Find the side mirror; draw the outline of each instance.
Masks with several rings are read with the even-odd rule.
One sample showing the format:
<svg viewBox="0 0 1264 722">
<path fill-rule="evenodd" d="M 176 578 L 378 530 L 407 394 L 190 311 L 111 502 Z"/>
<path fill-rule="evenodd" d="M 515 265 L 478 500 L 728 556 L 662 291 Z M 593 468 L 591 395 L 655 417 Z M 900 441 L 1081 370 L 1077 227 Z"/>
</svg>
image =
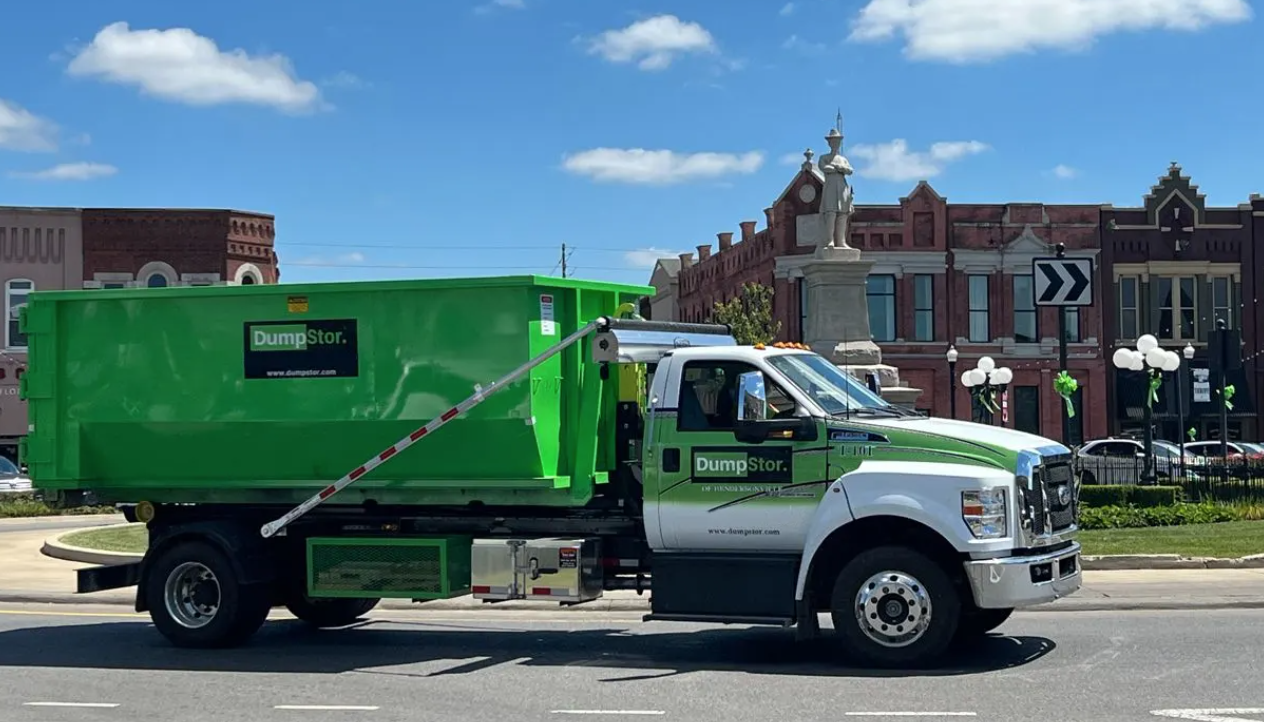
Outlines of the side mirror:
<svg viewBox="0 0 1264 722">
<path fill-rule="evenodd" d="M 741 374 L 738 379 L 737 419 L 745 421 L 761 421 L 768 418 L 768 406 L 762 372 L 755 371 Z"/>
<path fill-rule="evenodd" d="M 815 441 L 818 437 L 817 422 L 810 416 L 797 416 L 793 418 L 753 420 L 740 419 L 735 422 L 734 435 L 737 441 L 744 443 L 759 444 L 770 439 L 805 441 Z"/>
</svg>

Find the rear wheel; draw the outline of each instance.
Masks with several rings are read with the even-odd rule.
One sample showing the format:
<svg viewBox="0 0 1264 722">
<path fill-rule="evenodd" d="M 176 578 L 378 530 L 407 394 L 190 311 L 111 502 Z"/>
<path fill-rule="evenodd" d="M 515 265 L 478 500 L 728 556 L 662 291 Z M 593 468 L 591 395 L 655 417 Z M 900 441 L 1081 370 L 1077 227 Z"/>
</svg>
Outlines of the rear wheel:
<svg viewBox="0 0 1264 722">
<path fill-rule="evenodd" d="M 238 646 L 250 638 L 264 623 L 271 606 L 267 585 L 241 585 L 229 559 L 217 548 L 205 542 L 182 542 L 161 553 L 149 571 L 144 592 L 152 620 L 160 633 L 177 646 L 192 648 L 217 648 Z"/>
<path fill-rule="evenodd" d="M 320 628 L 329 628 L 346 626 L 354 622 L 377 606 L 380 600 L 373 598 L 344 598 L 314 599 L 301 592 L 289 595 L 285 603 L 286 608 L 297 618 L 313 626 Z"/>
<path fill-rule="evenodd" d="M 931 558 L 911 548 L 888 546 L 865 551 L 848 563 L 837 576 L 832 596 L 833 625 L 847 653 L 857 662 L 878 667 L 902 667 L 924 665 L 936 660 L 951 646 L 961 612 L 961 601 L 950 576 Z"/>
</svg>

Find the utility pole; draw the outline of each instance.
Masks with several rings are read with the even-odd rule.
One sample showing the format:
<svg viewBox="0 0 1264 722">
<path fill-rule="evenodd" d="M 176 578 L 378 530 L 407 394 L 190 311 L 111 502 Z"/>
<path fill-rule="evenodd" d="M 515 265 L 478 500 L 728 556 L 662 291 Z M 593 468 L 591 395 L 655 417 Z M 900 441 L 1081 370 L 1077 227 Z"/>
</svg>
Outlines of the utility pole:
<svg viewBox="0 0 1264 722">
<path fill-rule="evenodd" d="M 561 274 L 562 278 L 567 278 L 567 248 L 565 243 L 562 243 L 561 248 Z"/>
<path fill-rule="evenodd" d="M 1058 317 L 1059 372 L 1067 372 L 1068 363 L 1067 334 L 1067 307 L 1057 307 Z M 1064 445 L 1069 447 L 1071 443 L 1070 438 L 1070 417 L 1066 404 L 1062 404 L 1061 423 L 1061 440 Z M 1055 248 L 1055 257 L 1059 259 L 1065 258 L 1066 249 L 1064 244 L 1058 243 Z"/>
</svg>

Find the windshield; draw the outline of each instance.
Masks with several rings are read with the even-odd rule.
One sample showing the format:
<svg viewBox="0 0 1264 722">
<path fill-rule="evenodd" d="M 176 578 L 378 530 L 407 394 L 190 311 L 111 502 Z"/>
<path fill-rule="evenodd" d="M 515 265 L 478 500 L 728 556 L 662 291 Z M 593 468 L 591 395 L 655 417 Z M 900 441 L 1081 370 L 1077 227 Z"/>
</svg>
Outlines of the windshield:
<svg viewBox="0 0 1264 722">
<path fill-rule="evenodd" d="M 1155 450 L 1161 456 L 1176 457 L 1180 457 L 1180 447 L 1167 441 L 1153 440 Z M 1186 451 L 1186 457 L 1193 456 L 1192 452 Z"/>
<path fill-rule="evenodd" d="M 769 363 L 785 376 L 787 380 L 831 415 L 841 415 L 865 409 L 892 409 L 891 405 L 858 381 L 819 355 L 813 354 L 783 354 L 769 357 Z"/>
<path fill-rule="evenodd" d="M 19 471 L 17 467 L 5 457 L 0 456 L 0 478 L 15 478 L 19 475 Z"/>
</svg>

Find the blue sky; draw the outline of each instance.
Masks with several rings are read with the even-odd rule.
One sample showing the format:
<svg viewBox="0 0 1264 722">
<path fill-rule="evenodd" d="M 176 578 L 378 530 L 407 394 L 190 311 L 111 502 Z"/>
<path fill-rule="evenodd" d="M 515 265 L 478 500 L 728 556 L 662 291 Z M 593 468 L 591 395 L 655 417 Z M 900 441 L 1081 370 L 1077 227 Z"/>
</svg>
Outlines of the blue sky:
<svg viewBox="0 0 1264 722">
<path fill-rule="evenodd" d="M 1215 204 L 1232 205 L 1262 191 L 1264 97 L 1254 87 L 1264 63 L 1264 28 L 1248 0 L 690 0 L 616 3 L 579 0 L 430 0 L 426 2 L 182 3 L 116 0 L 109 3 L 21 4 L 0 24 L 0 205 L 232 207 L 276 214 L 284 281 L 556 272 L 562 242 L 574 249 L 568 261 L 576 276 L 644 283 L 654 254 L 674 255 L 758 219 L 795 172 L 805 146 L 824 153 L 824 137 L 841 107 L 858 203 L 892 203 L 924 177 L 952 202 L 1046 201 L 1134 205 L 1173 159 L 1179 161 Z"/>
</svg>

